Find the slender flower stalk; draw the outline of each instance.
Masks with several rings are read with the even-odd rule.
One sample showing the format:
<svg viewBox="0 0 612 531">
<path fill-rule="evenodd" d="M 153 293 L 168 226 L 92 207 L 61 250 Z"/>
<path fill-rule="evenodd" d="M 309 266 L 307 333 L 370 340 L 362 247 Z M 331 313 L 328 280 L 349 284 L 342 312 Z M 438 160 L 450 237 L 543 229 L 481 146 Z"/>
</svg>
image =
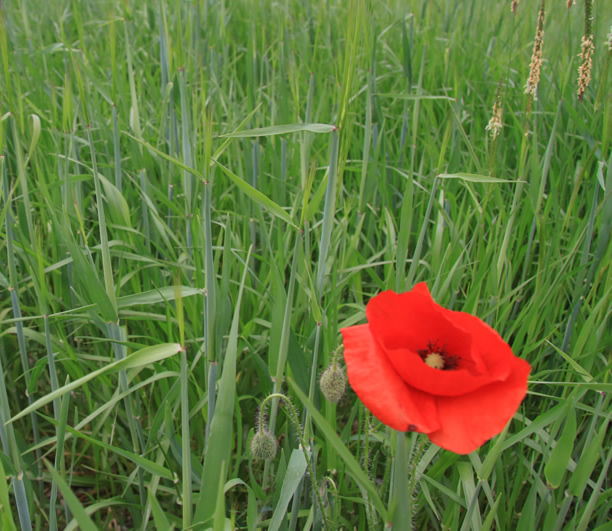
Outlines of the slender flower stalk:
<svg viewBox="0 0 612 531">
<path fill-rule="evenodd" d="M 530 66 L 530 72 L 525 89 L 525 94 L 530 94 L 537 101 L 537 90 L 540 79 L 540 74 L 542 62 L 542 53 L 544 30 L 545 0 L 542 0 L 538 18 L 538 22 Z"/>
</svg>

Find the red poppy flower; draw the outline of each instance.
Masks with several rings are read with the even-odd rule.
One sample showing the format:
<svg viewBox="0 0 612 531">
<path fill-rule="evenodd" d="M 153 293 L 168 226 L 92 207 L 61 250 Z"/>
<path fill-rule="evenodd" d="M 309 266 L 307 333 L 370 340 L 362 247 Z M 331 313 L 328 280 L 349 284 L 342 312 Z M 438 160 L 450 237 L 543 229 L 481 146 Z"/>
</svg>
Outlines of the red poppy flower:
<svg viewBox="0 0 612 531">
<path fill-rule="evenodd" d="M 371 299 L 366 308 L 367 324 L 348 327 L 341 330 L 345 350 L 344 355 L 350 384 L 366 407 L 382 422 L 394 429 L 402 431 L 416 431 L 427 434 L 433 443 L 459 454 L 468 454 L 502 431 L 526 395 L 530 364 L 516 356 L 495 330 L 476 317 L 466 313 L 445 309 L 434 302 L 425 283 L 419 283 L 412 291 L 401 294 L 385 291 Z"/>
</svg>

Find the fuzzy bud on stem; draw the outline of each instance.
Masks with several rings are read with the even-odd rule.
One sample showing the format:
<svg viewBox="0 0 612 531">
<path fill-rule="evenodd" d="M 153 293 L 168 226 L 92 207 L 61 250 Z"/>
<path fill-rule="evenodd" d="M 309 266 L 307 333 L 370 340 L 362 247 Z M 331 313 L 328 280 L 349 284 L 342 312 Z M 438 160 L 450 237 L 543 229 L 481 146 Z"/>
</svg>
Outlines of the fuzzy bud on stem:
<svg viewBox="0 0 612 531">
<path fill-rule="evenodd" d="M 339 364 L 339 357 L 342 346 L 337 349 L 333 352 L 332 362 L 328 368 L 322 372 L 319 383 L 321 391 L 326 399 L 332 403 L 338 403 L 345 393 L 347 385 L 347 381 L 344 369 Z"/>
<path fill-rule="evenodd" d="M 278 443 L 272 434 L 268 431 L 264 429 L 259 429 L 252 439 L 250 446 L 252 455 L 257 459 L 265 460 L 274 458 L 276 456 L 278 448 Z"/>
</svg>

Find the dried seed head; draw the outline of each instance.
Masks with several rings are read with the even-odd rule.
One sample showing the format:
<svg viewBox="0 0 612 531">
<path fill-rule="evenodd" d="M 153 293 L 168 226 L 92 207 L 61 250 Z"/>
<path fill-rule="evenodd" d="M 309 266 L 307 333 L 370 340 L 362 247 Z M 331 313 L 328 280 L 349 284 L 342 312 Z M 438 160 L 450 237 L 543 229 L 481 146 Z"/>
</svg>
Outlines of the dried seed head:
<svg viewBox="0 0 612 531">
<path fill-rule="evenodd" d="M 278 443 L 272 434 L 266 430 L 258 430 L 256 434 L 252 438 L 250 446 L 252 454 L 255 458 L 265 460 L 274 458 L 276 455 L 278 447 Z"/>
<path fill-rule="evenodd" d="M 575 0 L 567 0 L 567 8 L 569 9 L 575 4 Z"/>
<path fill-rule="evenodd" d="M 515 14 L 520 0 L 513 0 L 511 6 L 511 10 L 513 14 Z"/>
<path fill-rule="evenodd" d="M 542 1 L 541 7 L 539 13 L 538 22 L 532 55 L 530 65 L 530 72 L 529 77 L 526 83 L 525 94 L 531 94 L 535 100 L 537 98 L 537 89 L 540 79 L 540 73 L 542 62 L 542 55 L 543 37 L 544 33 L 543 29 L 544 23 L 544 1 Z"/>
<path fill-rule="evenodd" d="M 343 369 L 338 366 L 333 364 L 333 365 L 327 368 L 322 374 L 320 380 L 320 387 L 323 394 L 327 400 L 333 403 L 338 403 L 344 394 L 346 389 L 347 380 Z"/>
<path fill-rule="evenodd" d="M 592 63 L 594 48 L 593 36 L 591 35 L 587 37 L 583 35 L 582 42 L 582 50 L 579 56 L 581 59 L 581 64 L 578 70 L 578 88 L 577 92 L 579 100 L 582 101 L 587 88 L 591 80 Z"/>
</svg>

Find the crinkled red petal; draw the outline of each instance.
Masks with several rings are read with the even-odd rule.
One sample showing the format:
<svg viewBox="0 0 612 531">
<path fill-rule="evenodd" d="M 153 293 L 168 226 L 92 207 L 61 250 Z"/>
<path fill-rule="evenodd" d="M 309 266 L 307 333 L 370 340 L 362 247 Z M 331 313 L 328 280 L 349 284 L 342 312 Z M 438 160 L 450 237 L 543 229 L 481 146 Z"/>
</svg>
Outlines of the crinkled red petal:
<svg viewBox="0 0 612 531">
<path fill-rule="evenodd" d="M 495 380 L 506 377 L 507 371 L 497 370 L 492 373 L 482 357 L 482 348 L 474 348 L 473 344 L 476 337 L 478 345 L 489 342 L 487 353 L 510 349 L 497 334 L 492 335 L 490 327 L 475 317 L 444 309 L 433 300 L 425 284 L 420 282 L 411 292 L 399 294 L 389 291 L 383 292 L 369 301 L 366 311 L 373 337 L 403 380 L 410 386 L 434 395 L 455 396 L 471 392 Z M 429 367 L 418 353 L 419 350 L 427 350 L 430 345 L 435 345 L 457 359 L 457 370 L 442 371 Z M 504 367 L 493 364 L 491 368 L 500 370 Z M 469 319 L 455 319 L 459 313 Z"/>
<path fill-rule="evenodd" d="M 471 342 L 468 334 L 466 334 L 445 317 L 443 309 L 433 301 L 428 292 L 424 294 L 421 290 L 413 291 L 401 294 L 390 291 L 383 292 L 371 299 L 366 308 L 366 313 L 373 337 L 386 349 L 406 348 L 415 351 L 429 347 L 429 343 L 437 342 L 439 347 L 443 346 L 449 351 L 464 355 L 469 355 Z"/>
<path fill-rule="evenodd" d="M 496 331 L 479 318 L 463 312 L 455 311 L 444 309 L 447 317 L 455 324 L 470 335 L 472 342 L 472 349 L 482 361 L 486 368 L 485 370 L 492 380 L 503 380 L 509 375 L 510 371 L 511 363 L 516 357 L 509 346 Z"/>
<path fill-rule="evenodd" d="M 494 436 L 500 433 L 517 410 L 527 391 L 527 381 L 531 366 L 524 360 L 514 357 L 510 365 L 510 373 L 505 380 L 492 383 L 473 392 L 465 395 L 453 397 L 436 397 L 437 408 L 442 428 L 428 434 L 432 442 L 446 449 L 459 454 L 466 454 L 472 452 Z"/>
<path fill-rule="evenodd" d="M 368 325 L 364 324 L 342 329 L 344 349 L 344 355 L 349 383 L 364 404 L 381 422 L 399 431 L 413 430 L 427 433 L 441 428 L 438 418 L 434 397 L 417 389 L 410 389 L 399 376 L 385 355 L 374 341 Z"/>
</svg>

